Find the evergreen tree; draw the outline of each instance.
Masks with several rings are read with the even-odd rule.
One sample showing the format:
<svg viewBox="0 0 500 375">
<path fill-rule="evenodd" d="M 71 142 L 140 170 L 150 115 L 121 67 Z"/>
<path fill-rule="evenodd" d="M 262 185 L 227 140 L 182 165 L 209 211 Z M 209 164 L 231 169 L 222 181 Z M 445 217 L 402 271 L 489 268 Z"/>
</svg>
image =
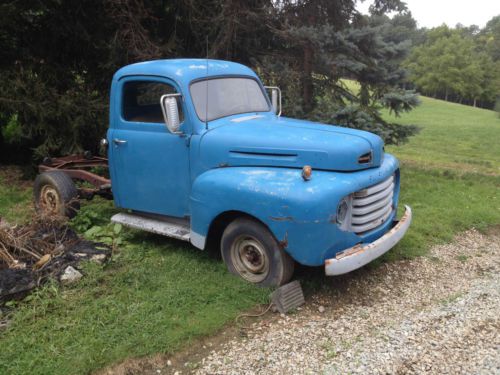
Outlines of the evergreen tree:
<svg viewBox="0 0 500 375">
<path fill-rule="evenodd" d="M 404 4 L 399 0 L 377 0 L 372 8 L 373 17 L 361 16 L 356 9 L 356 0 L 205 0 L 79 0 L 11 1 L 0 3 L 0 138 L 0 143 L 18 143 L 23 150 L 35 149 L 36 155 L 65 154 L 94 148 L 107 127 L 108 95 L 111 77 L 118 68 L 126 64 L 150 59 L 180 57 L 206 57 L 227 59 L 251 65 L 269 83 L 275 82 L 283 86 L 286 101 L 285 114 L 321 120 L 376 131 L 390 142 L 397 142 L 410 133 L 412 128 L 396 127 L 383 121 L 378 112 L 383 105 L 398 113 L 412 108 L 416 103 L 416 95 L 402 89 L 405 73 L 399 63 L 409 48 L 406 38 L 390 31 L 390 27 L 411 30 L 411 17 L 402 13 L 392 21 L 383 15 L 389 11 L 404 12 Z M 342 79 L 347 77 L 360 81 L 360 92 L 350 92 Z"/>
</svg>

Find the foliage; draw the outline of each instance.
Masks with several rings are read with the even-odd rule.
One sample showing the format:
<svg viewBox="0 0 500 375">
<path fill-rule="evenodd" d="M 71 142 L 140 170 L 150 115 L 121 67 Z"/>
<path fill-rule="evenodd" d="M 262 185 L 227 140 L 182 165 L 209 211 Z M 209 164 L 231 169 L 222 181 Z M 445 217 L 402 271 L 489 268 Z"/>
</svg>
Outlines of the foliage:
<svg viewBox="0 0 500 375">
<path fill-rule="evenodd" d="M 103 223 L 98 223 L 103 216 L 94 211 L 86 210 L 82 210 L 72 221 L 72 225 L 78 232 L 82 233 L 86 239 L 106 244 L 110 246 L 114 250 L 119 246 L 124 244 L 122 225 L 117 223 L 114 224 L 109 222 Z"/>
<path fill-rule="evenodd" d="M 401 130 L 386 122 L 377 114 L 381 107 L 388 106 L 398 113 L 411 109 L 418 104 L 416 93 L 402 89 L 406 75 L 400 64 L 408 52 L 411 43 L 404 35 L 404 30 L 408 30 L 408 36 L 416 26 L 409 13 L 399 14 L 392 19 L 381 15 L 388 10 L 404 11 L 404 6 L 398 1 L 376 3 L 371 17 L 361 16 L 352 7 L 352 1 L 304 1 L 300 2 L 284 1 L 278 12 L 274 24 L 275 42 L 274 49 L 280 51 L 278 59 L 267 58 L 258 60 L 259 72 L 263 72 L 264 79 L 282 87 L 285 97 L 290 95 L 294 98 L 286 102 L 284 114 L 373 131 L 382 136 L 387 143 L 400 142 L 415 131 L 414 126 Z M 347 76 L 360 83 L 360 90 L 353 92 L 345 88 L 341 80 Z M 345 116 L 339 113 L 344 110 L 350 113 L 356 112 L 356 116 Z M 399 38 L 395 37 L 395 32 L 401 33 Z M 338 123 L 338 117 L 344 120 Z"/>
<path fill-rule="evenodd" d="M 500 89 L 500 62 L 498 54 L 495 48 L 500 42 L 500 15 L 491 20 L 482 31 L 475 27 L 466 28 L 460 25 L 452 29 L 444 25 L 427 31 L 424 42 L 414 48 L 406 64 L 411 73 L 410 78 L 419 90 L 432 96 L 474 105 L 478 104 L 492 109 Z"/>
<path fill-rule="evenodd" d="M 412 125 L 401 126 L 384 120 L 377 111 L 364 110 L 359 104 L 351 104 L 344 106 L 339 106 L 331 102 L 324 98 L 319 98 L 317 107 L 311 115 L 312 119 L 328 123 L 338 124 L 342 126 L 365 130 L 379 134 L 388 144 L 398 144 L 405 140 L 411 135 L 416 133 L 418 129 L 416 126 Z"/>
<path fill-rule="evenodd" d="M 400 0 L 378 0 L 372 8 L 373 17 L 361 16 L 355 8 L 357 0 L 284 0 L 280 1 L 258 0 L 246 1 L 211 0 L 207 1 L 187 0 L 122 0 L 12 1 L 0 3 L 0 127 L 3 133 L 17 135 L 0 138 L 0 143 L 18 142 L 18 146 L 26 152 L 34 148 L 36 158 L 48 155 L 67 154 L 88 149 L 95 151 L 107 127 L 108 95 L 112 75 L 119 67 L 133 62 L 162 58 L 208 56 L 242 62 L 260 70 L 268 82 L 280 82 L 288 99 L 285 114 L 308 118 L 315 109 L 317 100 L 327 92 L 338 90 L 331 98 L 336 106 L 359 105 L 359 111 L 375 113 L 379 106 L 387 105 L 384 95 L 391 96 L 393 109 L 410 108 L 414 105 L 413 94 L 393 95 L 402 85 L 405 74 L 399 63 L 410 47 L 406 37 L 416 25 Z M 339 79 L 346 76 L 357 79 L 363 86 L 357 96 L 343 91 Z M 385 121 L 379 120 L 373 130 L 385 137 Z M 400 12 L 392 20 L 383 15 L 391 11 Z M 17 129 L 5 124 L 16 116 Z M 399 135 L 390 131 L 389 142 Z"/>
<path fill-rule="evenodd" d="M 9 143 L 19 143 L 22 138 L 22 131 L 18 121 L 18 117 L 16 113 L 15 115 L 10 116 L 9 120 L 6 122 L 5 126 L 0 129 L 4 140 L 5 140 Z"/>
</svg>

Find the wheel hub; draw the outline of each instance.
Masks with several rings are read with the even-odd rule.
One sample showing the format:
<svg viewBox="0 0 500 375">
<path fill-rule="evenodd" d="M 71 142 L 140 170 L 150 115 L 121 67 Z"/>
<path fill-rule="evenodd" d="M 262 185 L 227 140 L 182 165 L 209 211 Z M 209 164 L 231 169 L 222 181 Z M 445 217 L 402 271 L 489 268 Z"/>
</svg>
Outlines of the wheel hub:
<svg viewBox="0 0 500 375">
<path fill-rule="evenodd" d="M 60 202 L 59 195 L 55 188 L 46 184 L 42 189 L 40 195 L 40 206 L 46 213 L 55 214 L 59 213 L 60 209 Z"/>
<path fill-rule="evenodd" d="M 260 282 L 266 278 L 269 272 L 269 260 L 263 245 L 255 238 L 248 236 L 242 236 L 234 241 L 231 249 L 233 264 L 240 275 L 247 280 L 255 283 Z"/>
</svg>

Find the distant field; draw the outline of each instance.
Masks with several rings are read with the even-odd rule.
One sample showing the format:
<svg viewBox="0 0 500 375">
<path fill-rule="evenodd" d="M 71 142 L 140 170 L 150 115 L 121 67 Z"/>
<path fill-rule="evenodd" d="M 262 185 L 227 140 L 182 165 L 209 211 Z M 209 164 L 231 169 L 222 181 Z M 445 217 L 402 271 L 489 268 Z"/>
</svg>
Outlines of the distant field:
<svg viewBox="0 0 500 375">
<path fill-rule="evenodd" d="M 423 167 L 431 167 L 437 169 L 453 169 L 459 172 L 476 172 L 500 176 L 500 120 L 496 112 L 425 97 L 421 97 L 422 104 L 410 113 L 404 115 L 400 118 L 395 118 L 386 113 L 385 117 L 401 124 L 416 124 L 422 128 L 419 135 L 411 138 L 409 142 L 401 147 L 388 146 L 388 151 L 394 153 L 403 161 Z"/>
<path fill-rule="evenodd" d="M 268 290 L 253 287 L 229 275 L 216 255 L 200 251 L 184 244 L 158 236 L 126 230 L 121 239 L 121 250 L 105 268 L 92 266 L 85 269 L 87 275 L 81 282 L 69 287 L 49 285 L 21 303 L 14 315 L 11 327 L 0 333 L 0 374 L 68 374 L 87 373 L 125 358 L 156 353 L 171 353 L 189 344 L 198 337 L 212 333 L 229 323 L 243 310 L 267 301 Z M 422 106 L 397 120 L 403 123 L 419 125 L 423 130 L 405 145 L 388 147 L 388 151 L 397 155 L 401 160 L 402 188 L 401 203 L 412 205 L 414 216 L 412 227 L 402 242 L 385 256 L 385 260 L 424 255 L 431 244 L 451 240 L 454 234 L 471 227 L 483 229 L 500 222 L 500 121 L 493 112 L 422 97 Z M 0 167 L 0 215 L 12 221 L 21 221 L 29 215 L 30 187 L 17 185 L 5 168 Z M 73 224 L 83 232 L 94 227 L 113 232 L 108 220 L 114 210 L 109 202 L 97 201 L 85 205 Z M 337 288 L 336 279 L 323 277 L 322 269 L 302 268 L 297 275 L 309 294 L 322 287 Z"/>
</svg>

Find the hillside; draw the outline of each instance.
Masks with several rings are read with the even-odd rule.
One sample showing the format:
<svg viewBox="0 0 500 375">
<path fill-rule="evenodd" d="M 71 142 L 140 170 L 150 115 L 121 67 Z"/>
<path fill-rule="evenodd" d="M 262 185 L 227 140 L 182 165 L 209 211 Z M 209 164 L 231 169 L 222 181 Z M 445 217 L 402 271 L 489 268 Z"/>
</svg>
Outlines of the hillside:
<svg viewBox="0 0 500 375">
<path fill-rule="evenodd" d="M 425 97 L 421 97 L 422 104 L 411 112 L 395 120 L 399 123 L 406 124 L 415 124 L 421 127 L 421 132 L 416 136 L 412 137 L 408 143 L 400 147 L 388 147 L 389 151 L 394 153 L 403 161 L 421 166 L 443 169 L 448 168 L 464 172 L 475 172 L 500 176 L 500 119 L 496 112 Z M 384 113 L 387 119 L 394 117 Z"/>
</svg>

